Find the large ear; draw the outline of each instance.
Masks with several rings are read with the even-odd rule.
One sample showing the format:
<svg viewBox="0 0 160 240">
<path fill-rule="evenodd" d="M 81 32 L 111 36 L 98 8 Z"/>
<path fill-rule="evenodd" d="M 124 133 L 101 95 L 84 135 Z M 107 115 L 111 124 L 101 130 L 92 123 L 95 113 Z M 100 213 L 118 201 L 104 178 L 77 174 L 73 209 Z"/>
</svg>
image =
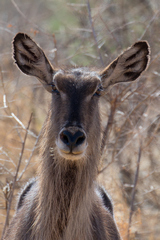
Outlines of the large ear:
<svg viewBox="0 0 160 240">
<path fill-rule="evenodd" d="M 22 72 L 28 75 L 34 76 L 38 78 L 46 89 L 50 92 L 50 85 L 52 82 L 54 71 L 49 61 L 45 55 L 42 49 L 27 35 L 23 33 L 18 33 L 15 37 L 13 41 L 13 56 L 15 60 L 15 62 Z"/>
<path fill-rule="evenodd" d="M 132 81 L 138 78 L 143 71 L 147 68 L 150 58 L 150 49 L 149 44 L 145 41 L 139 41 L 129 48 L 116 59 L 107 67 L 100 73 L 102 81 L 103 87 L 106 88 L 110 85 L 112 85 L 121 82 L 125 82 Z"/>
</svg>

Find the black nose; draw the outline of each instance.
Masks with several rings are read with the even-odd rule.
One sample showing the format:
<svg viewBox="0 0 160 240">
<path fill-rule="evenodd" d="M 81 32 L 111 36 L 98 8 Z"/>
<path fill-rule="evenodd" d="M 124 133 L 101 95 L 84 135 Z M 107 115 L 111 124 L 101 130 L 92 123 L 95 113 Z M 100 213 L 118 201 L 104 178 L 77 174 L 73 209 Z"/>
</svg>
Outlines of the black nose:
<svg viewBox="0 0 160 240">
<path fill-rule="evenodd" d="M 74 149 L 74 148 L 79 146 L 84 143 L 84 142 L 86 138 L 85 134 L 84 132 L 79 130 L 74 133 L 72 133 L 68 130 L 65 130 L 61 132 L 60 137 L 61 141 L 66 145 L 69 147 L 71 153 Z"/>
</svg>

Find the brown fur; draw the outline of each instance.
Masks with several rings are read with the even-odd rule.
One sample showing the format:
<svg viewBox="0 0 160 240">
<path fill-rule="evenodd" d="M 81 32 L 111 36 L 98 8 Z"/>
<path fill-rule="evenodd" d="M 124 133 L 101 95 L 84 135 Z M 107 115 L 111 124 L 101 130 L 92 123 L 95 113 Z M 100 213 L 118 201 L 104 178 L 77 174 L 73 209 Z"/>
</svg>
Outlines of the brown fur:
<svg viewBox="0 0 160 240">
<path fill-rule="evenodd" d="M 119 232 L 114 219 L 112 205 L 111 201 L 105 192 L 97 185 L 96 181 L 98 165 L 100 157 L 101 137 L 101 125 L 99 113 L 99 97 L 103 95 L 108 86 L 122 81 L 135 80 L 146 68 L 149 58 L 149 49 L 148 44 L 144 41 L 136 43 L 119 57 L 100 73 L 92 71 L 86 68 L 81 68 L 65 70 L 55 70 L 48 61 L 42 50 L 29 36 L 20 33 L 15 38 L 13 43 L 14 49 L 14 57 L 19 68 L 25 73 L 29 75 L 36 76 L 47 90 L 52 93 L 52 99 L 46 122 L 43 130 L 42 143 L 40 157 L 41 158 L 37 181 L 27 186 L 22 193 L 20 197 L 18 207 L 16 213 L 4 238 L 6 240 L 52 240 L 117 240 L 121 239 Z M 77 136 L 75 145 L 71 146 L 67 133 L 72 138 Z"/>
</svg>

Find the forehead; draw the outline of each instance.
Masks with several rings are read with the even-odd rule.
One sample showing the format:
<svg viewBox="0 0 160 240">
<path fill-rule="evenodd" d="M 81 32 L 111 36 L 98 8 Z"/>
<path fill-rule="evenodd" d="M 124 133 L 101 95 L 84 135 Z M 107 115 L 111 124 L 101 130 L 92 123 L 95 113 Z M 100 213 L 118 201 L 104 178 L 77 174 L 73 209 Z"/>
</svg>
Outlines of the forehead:
<svg viewBox="0 0 160 240">
<path fill-rule="evenodd" d="M 61 86 L 71 85 L 76 87 L 77 88 L 85 87 L 90 86 L 90 87 L 94 86 L 96 87 L 101 82 L 101 78 L 100 77 L 96 71 L 92 71 L 87 68 L 73 68 L 75 69 L 66 70 L 60 70 L 54 75 L 53 80 L 55 83 Z"/>
</svg>

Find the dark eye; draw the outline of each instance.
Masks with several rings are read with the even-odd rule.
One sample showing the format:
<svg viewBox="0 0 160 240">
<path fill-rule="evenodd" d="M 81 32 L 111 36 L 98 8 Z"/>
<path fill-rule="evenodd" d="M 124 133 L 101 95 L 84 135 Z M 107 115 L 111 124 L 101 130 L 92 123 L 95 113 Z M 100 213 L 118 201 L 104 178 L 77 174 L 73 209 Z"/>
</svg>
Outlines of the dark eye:
<svg viewBox="0 0 160 240">
<path fill-rule="evenodd" d="M 58 90 L 52 82 L 52 93 L 56 93 L 59 94 L 59 91 Z"/>
<path fill-rule="evenodd" d="M 101 95 L 103 91 L 103 87 L 101 85 L 94 94 L 93 96 L 101 96 Z"/>
</svg>

